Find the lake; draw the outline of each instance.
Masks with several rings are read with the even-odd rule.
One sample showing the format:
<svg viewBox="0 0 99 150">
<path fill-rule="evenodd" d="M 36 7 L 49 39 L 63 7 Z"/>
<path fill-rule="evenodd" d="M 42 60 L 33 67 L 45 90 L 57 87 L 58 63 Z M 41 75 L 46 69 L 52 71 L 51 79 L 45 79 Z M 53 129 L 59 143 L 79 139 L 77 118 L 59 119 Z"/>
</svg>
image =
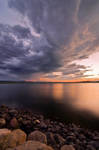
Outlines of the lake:
<svg viewBox="0 0 99 150">
<path fill-rule="evenodd" d="M 0 84 L 0 104 L 5 104 L 9 106 L 14 107 L 25 109 L 30 109 L 33 111 L 37 111 L 42 113 L 46 116 L 55 117 L 59 117 L 62 121 L 69 122 L 73 122 L 89 128 L 99 129 L 99 83 L 32 83 L 26 83 L 20 84 L 16 83 L 14 84 Z"/>
</svg>

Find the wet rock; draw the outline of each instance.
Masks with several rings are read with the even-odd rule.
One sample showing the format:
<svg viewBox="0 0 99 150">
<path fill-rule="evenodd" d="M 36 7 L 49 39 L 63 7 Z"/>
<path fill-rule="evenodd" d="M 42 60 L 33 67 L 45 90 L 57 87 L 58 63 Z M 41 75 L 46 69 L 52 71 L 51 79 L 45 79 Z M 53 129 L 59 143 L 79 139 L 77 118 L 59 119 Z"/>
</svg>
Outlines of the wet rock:
<svg viewBox="0 0 99 150">
<path fill-rule="evenodd" d="M 0 128 L 4 127 L 6 124 L 6 120 L 2 118 L 0 118 Z"/>
<path fill-rule="evenodd" d="M 11 132 L 10 130 L 6 129 L 0 129 L 0 150 L 4 150 L 8 147 L 7 146 L 8 137 Z"/>
<path fill-rule="evenodd" d="M 61 147 L 61 150 L 75 150 L 75 148 L 71 145 L 65 145 Z"/>
<path fill-rule="evenodd" d="M 35 131 L 31 133 L 30 133 L 28 137 L 28 140 L 39 141 L 39 142 L 47 144 L 47 138 L 45 134 L 39 131 Z"/>
<path fill-rule="evenodd" d="M 25 143 L 26 139 L 26 135 L 25 132 L 21 131 L 23 130 L 18 129 L 13 131 L 9 134 L 7 141 L 7 144 L 9 148 L 12 148 L 22 144 Z"/>
<path fill-rule="evenodd" d="M 12 118 L 14 119 L 11 119 L 10 123 L 10 127 L 15 129 L 19 127 L 19 126 L 18 122 L 16 118 Z"/>
<path fill-rule="evenodd" d="M 53 148 L 49 146 L 48 146 L 45 144 L 35 141 L 29 141 L 24 144 L 15 148 L 11 149 L 6 149 L 9 150 L 53 150 Z"/>
</svg>

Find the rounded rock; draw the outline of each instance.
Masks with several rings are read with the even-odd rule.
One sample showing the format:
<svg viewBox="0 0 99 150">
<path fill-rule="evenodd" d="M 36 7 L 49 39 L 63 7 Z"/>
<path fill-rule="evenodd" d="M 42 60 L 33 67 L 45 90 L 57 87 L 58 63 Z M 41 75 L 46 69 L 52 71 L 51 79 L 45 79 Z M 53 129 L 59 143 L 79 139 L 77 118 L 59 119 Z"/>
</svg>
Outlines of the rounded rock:
<svg viewBox="0 0 99 150">
<path fill-rule="evenodd" d="M 26 143 L 22 145 L 12 149 L 6 149 L 9 150 L 53 150 L 53 148 L 49 146 L 48 146 L 45 144 L 35 141 L 27 141 Z"/>
<path fill-rule="evenodd" d="M 61 147 L 61 150 L 75 150 L 75 148 L 71 145 L 65 145 Z"/>
<path fill-rule="evenodd" d="M 26 139 L 26 133 L 23 131 L 19 129 L 13 131 L 9 134 L 7 142 L 9 148 L 12 148 L 25 143 Z"/>
<path fill-rule="evenodd" d="M 28 140 L 39 141 L 39 142 L 47 144 L 47 138 L 45 134 L 39 131 L 35 131 L 31 133 L 30 133 L 28 137 Z"/>
</svg>

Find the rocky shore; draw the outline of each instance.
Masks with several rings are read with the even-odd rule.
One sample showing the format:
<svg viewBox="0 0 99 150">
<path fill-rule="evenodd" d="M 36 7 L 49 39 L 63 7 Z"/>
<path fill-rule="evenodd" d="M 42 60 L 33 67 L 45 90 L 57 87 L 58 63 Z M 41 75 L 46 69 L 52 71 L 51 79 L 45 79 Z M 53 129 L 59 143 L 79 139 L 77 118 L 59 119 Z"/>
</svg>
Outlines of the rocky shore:
<svg viewBox="0 0 99 150">
<path fill-rule="evenodd" d="M 45 118 L 44 116 L 40 114 L 34 113 L 28 110 L 19 110 L 14 108 L 10 108 L 4 105 L 3 105 L 1 106 L 0 107 L 0 150 L 99 150 L 99 131 L 92 131 L 89 129 L 82 128 L 78 125 L 72 124 L 67 124 L 54 119 Z"/>
</svg>

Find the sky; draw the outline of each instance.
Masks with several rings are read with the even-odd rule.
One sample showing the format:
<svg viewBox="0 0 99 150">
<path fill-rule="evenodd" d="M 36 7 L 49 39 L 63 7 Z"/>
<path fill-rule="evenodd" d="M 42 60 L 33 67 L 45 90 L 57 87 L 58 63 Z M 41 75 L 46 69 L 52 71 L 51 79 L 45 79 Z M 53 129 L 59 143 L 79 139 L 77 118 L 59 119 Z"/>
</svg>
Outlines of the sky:
<svg viewBox="0 0 99 150">
<path fill-rule="evenodd" d="M 0 0 L 0 80 L 12 80 L 19 81 L 17 80 L 36 81 L 68 81 L 91 80 L 99 80 L 99 18 L 99 0 L 37 0 Z"/>
</svg>

